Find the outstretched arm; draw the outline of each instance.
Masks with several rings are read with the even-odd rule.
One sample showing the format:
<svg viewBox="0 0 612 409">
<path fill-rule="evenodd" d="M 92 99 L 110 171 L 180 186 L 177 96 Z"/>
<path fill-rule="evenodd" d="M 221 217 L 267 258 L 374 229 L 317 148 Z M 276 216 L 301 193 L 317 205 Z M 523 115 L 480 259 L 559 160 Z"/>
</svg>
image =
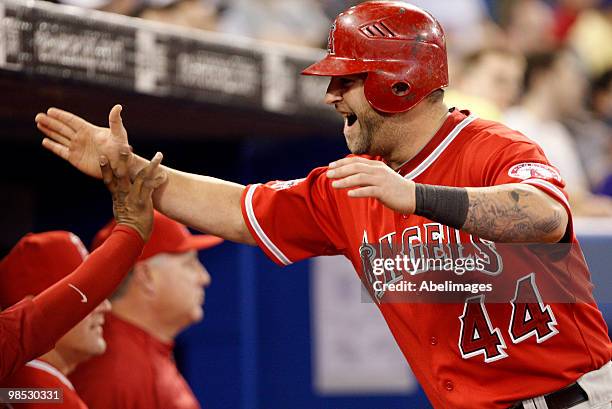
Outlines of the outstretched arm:
<svg viewBox="0 0 612 409">
<path fill-rule="evenodd" d="M 235 242 L 254 245 L 256 244 L 243 219 L 241 208 L 241 196 L 246 186 L 216 178 L 183 172 L 166 167 L 161 167 L 167 173 L 167 181 L 153 193 L 154 207 L 171 218 L 191 227 Z M 134 165 L 131 171 L 136 172 L 143 167 L 149 162 L 135 155 Z"/>
<path fill-rule="evenodd" d="M 154 206 L 166 215 L 191 227 L 240 243 L 255 244 L 242 218 L 240 200 L 244 186 L 219 179 L 182 172 L 165 167 L 160 167 L 167 173 L 167 181 L 154 194 Z M 44 147 L 67 161 L 84 173 L 94 177 L 101 177 L 98 161 L 98 156 L 102 154 L 109 158 L 111 166 L 116 173 L 120 155 L 129 155 L 128 167 L 132 177 L 147 165 L 148 161 L 131 153 L 126 131 L 123 125 L 121 115 L 121 106 L 115 105 L 109 115 L 109 128 L 98 127 L 71 113 L 54 108 L 36 116 L 37 127 L 47 136 L 42 143 Z"/>
<path fill-rule="evenodd" d="M 547 194 L 533 186 L 516 183 L 488 187 L 468 188 L 461 188 L 420 185 L 417 196 L 417 184 L 399 175 L 382 162 L 355 157 L 340 160 L 331 165 L 327 175 L 333 180 L 332 187 L 341 189 L 355 188 L 347 193 L 353 197 L 374 197 L 393 210 L 406 214 L 416 213 L 438 222 L 457 228 L 486 239 L 498 242 L 557 242 L 563 238 L 568 222 L 568 214 L 564 207 Z"/>
</svg>

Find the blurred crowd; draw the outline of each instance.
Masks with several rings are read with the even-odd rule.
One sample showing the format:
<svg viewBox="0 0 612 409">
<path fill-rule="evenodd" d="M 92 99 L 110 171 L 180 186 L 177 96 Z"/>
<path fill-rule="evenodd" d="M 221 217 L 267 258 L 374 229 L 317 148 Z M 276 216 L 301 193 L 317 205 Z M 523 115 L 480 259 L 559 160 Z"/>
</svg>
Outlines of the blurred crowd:
<svg viewBox="0 0 612 409">
<path fill-rule="evenodd" d="M 585 216 L 612 216 L 612 45 L 612 0 L 410 0 L 415 4 L 429 10 L 443 24 L 447 35 L 451 72 L 451 82 L 447 96 L 448 105 L 468 108 L 480 117 L 500 121 L 534 139 L 565 178 L 575 214 Z M 92 8 L 202 29 L 303 46 L 325 47 L 330 20 L 344 8 L 359 2 L 346 0 L 54 0 L 63 3 Z"/>
</svg>

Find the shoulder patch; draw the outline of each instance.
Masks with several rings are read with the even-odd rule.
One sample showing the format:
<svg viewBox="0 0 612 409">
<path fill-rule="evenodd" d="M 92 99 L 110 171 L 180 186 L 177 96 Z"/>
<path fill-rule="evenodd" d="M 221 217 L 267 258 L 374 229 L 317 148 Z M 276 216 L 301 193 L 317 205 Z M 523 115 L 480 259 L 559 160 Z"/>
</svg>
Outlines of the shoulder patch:
<svg viewBox="0 0 612 409">
<path fill-rule="evenodd" d="M 508 171 L 508 175 L 514 178 L 525 180 L 534 178 L 539 179 L 553 179 L 561 182 L 562 180 L 560 173 L 553 167 L 545 164 L 534 162 L 527 162 L 513 165 Z"/>
<path fill-rule="evenodd" d="M 272 189 L 279 190 L 284 190 L 292 187 L 298 184 L 304 180 L 306 179 L 304 178 L 300 178 L 302 179 L 298 179 L 286 181 L 276 181 L 272 183 L 269 185 Z"/>
</svg>

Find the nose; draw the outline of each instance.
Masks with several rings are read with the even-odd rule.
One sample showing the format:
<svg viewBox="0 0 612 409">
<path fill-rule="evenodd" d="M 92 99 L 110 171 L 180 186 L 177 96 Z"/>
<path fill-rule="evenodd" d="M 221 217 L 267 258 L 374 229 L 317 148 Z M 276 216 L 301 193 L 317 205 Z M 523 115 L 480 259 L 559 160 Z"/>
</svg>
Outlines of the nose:
<svg viewBox="0 0 612 409">
<path fill-rule="evenodd" d="M 324 100 L 325 104 L 332 105 L 337 103 L 342 100 L 342 94 L 343 94 L 339 79 L 332 77 L 328 86 L 325 96 Z"/>
<path fill-rule="evenodd" d="M 210 286 L 212 279 L 205 266 L 200 263 L 200 266 L 199 283 L 201 286 L 206 287 Z"/>
</svg>

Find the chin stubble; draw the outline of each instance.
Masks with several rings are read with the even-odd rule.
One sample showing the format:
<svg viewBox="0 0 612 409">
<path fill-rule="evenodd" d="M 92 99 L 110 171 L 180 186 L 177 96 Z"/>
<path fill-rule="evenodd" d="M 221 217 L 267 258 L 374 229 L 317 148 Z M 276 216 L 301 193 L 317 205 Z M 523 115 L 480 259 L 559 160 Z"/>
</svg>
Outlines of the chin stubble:
<svg viewBox="0 0 612 409">
<path fill-rule="evenodd" d="M 373 141 L 375 133 L 381 128 L 383 118 L 378 116 L 374 113 L 363 114 L 363 118 L 360 121 L 361 129 L 358 150 L 360 152 L 352 152 L 358 154 L 365 154 L 376 155 L 376 152 L 373 151 Z"/>
</svg>

